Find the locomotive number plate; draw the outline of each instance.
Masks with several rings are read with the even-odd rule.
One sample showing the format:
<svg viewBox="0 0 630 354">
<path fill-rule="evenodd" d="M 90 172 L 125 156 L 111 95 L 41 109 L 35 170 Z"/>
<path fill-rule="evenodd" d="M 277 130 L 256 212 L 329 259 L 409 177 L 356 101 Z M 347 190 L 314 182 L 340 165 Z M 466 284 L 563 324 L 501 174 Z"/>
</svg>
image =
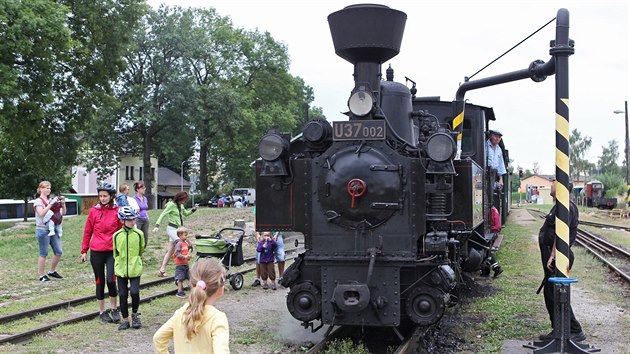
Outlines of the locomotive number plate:
<svg viewBox="0 0 630 354">
<path fill-rule="evenodd" d="M 361 121 L 333 122 L 333 141 L 358 140 L 385 140 L 385 120 L 363 120 Z"/>
</svg>

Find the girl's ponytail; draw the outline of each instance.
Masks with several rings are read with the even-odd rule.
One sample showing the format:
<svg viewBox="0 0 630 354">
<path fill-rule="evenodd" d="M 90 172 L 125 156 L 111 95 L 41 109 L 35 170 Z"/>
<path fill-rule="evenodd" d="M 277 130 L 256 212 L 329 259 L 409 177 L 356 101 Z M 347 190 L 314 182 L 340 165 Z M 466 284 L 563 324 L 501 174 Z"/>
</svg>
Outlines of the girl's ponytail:
<svg viewBox="0 0 630 354">
<path fill-rule="evenodd" d="M 192 288 L 189 297 L 189 305 L 184 312 L 183 321 L 186 328 L 186 335 L 189 340 L 197 333 L 197 328 L 203 316 L 206 300 L 220 289 L 224 285 L 225 279 L 225 269 L 222 264 L 208 258 L 201 258 L 193 266 L 191 270 L 191 284 Z"/>
</svg>

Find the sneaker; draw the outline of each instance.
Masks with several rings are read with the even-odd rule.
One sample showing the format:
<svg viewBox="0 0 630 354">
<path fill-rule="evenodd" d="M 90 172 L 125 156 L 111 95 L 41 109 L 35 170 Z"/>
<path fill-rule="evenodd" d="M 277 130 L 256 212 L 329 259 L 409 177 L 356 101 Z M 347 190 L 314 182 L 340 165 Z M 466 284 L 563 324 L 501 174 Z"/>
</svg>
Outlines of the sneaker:
<svg viewBox="0 0 630 354">
<path fill-rule="evenodd" d="M 574 342 L 581 342 L 585 340 L 586 338 L 585 332 L 581 331 L 578 333 L 571 333 L 571 340 Z"/>
<path fill-rule="evenodd" d="M 49 282 L 52 280 L 46 275 L 44 275 L 39 278 L 40 282 Z"/>
<path fill-rule="evenodd" d="M 272 290 L 277 290 L 276 284 L 272 284 L 271 287 Z"/>
<path fill-rule="evenodd" d="M 184 291 L 178 291 L 176 294 L 177 297 L 182 298 L 186 298 L 186 295 Z"/>
<path fill-rule="evenodd" d="M 103 322 L 110 323 L 114 322 L 113 321 L 110 315 L 111 310 L 109 309 L 104 311 L 99 315 L 99 316 Z"/>
<path fill-rule="evenodd" d="M 63 279 L 63 278 L 58 272 L 54 271 L 55 272 L 48 272 L 47 275 L 51 277 L 53 277 L 59 279 Z"/>
<path fill-rule="evenodd" d="M 262 289 L 266 289 L 265 290 L 269 288 L 267 283 L 263 283 L 265 284 L 262 284 Z"/>
<path fill-rule="evenodd" d="M 112 309 L 110 313 L 111 313 L 112 322 L 117 323 L 121 321 L 120 311 L 117 309 Z"/>
<path fill-rule="evenodd" d="M 139 329 L 141 326 L 141 321 L 139 317 L 140 314 L 138 313 L 132 313 L 132 327 L 135 329 Z"/>
<path fill-rule="evenodd" d="M 130 324 L 128 320 L 123 320 L 120 324 L 118 328 L 118 330 L 126 330 L 130 328 Z"/>
<path fill-rule="evenodd" d="M 261 285 L 261 283 L 259 279 L 258 278 L 254 280 L 251 286 L 254 287 Z"/>
</svg>

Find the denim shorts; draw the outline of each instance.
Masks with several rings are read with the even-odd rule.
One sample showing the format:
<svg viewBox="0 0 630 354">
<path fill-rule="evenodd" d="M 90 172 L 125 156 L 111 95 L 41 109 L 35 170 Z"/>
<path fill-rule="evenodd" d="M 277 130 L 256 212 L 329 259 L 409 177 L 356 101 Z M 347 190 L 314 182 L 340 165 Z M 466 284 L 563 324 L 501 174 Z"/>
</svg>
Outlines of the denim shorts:
<svg viewBox="0 0 630 354">
<path fill-rule="evenodd" d="M 169 226 L 167 226 L 166 230 L 168 237 L 169 235 L 169 240 L 172 244 L 173 241 L 179 240 L 179 238 L 177 235 L 177 228 Z"/>
<path fill-rule="evenodd" d="M 49 245 L 53 248 L 53 254 L 56 256 L 61 256 L 63 251 L 62 252 L 62 247 L 61 238 L 59 237 L 58 230 L 56 230 L 56 234 L 53 236 L 48 236 L 49 231 L 48 228 L 36 228 L 36 237 L 38 242 L 39 250 L 39 255 L 43 257 L 47 257 Z"/>
<path fill-rule="evenodd" d="M 277 246 L 274 252 L 274 254 L 276 262 L 284 262 L 285 260 L 285 249 L 282 237 L 281 235 L 278 239 Z"/>
</svg>

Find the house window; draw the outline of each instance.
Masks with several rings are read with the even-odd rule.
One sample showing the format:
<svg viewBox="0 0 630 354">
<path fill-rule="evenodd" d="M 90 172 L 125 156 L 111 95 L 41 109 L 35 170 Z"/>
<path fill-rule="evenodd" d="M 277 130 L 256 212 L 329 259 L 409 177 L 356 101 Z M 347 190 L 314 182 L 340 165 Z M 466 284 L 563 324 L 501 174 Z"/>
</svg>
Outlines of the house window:
<svg viewBox="0 0 630 354">
<path fill-rule="evenodd" d="M 143 167 L 139 167 L 139 180 L 142 180 L 143 178 Z"/>
<path fill-rule="evenodd" d="M 125 171 L 125 180 L 134 180 L 134 167 L 132 166 L 126 166 Z"/>
<path fill-rule="evenodd" d="M 155 168 L 151 168 L 151 179 L 152 181 L 156 180 L 155 175 Z"/>
</svg>

